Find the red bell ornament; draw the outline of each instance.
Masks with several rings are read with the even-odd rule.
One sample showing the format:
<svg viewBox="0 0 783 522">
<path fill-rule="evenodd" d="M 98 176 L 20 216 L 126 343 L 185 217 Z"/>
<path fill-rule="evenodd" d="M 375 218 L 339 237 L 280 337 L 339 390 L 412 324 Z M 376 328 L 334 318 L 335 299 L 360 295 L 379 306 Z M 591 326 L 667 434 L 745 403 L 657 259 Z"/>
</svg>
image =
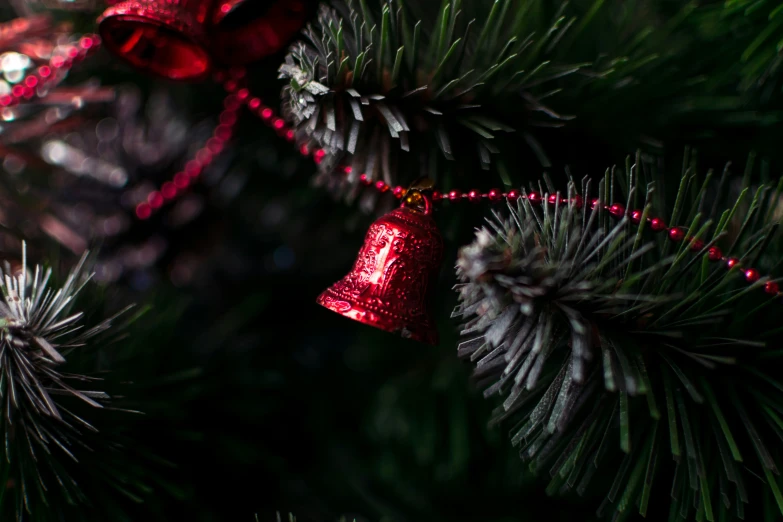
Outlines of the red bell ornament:
<svg viewBox="0 0 783 522">
<path fill-rule="evenodd" d="M 211 48 L 216 59 L 223 64 L 236 66 L 249 64 L 280 51 L 299 33 L 315 10 L 317 2 L 313 0 L 218 0 L 214 12 L 214 31 L 211 41 Z"/>
<path fill-rule="evenodd" d="M 316 0 L 124 0 L 108 7 L 99 20 L 99 30 L 106 47 L 113 53 L 139 70 L 174 80 L 202 80 L 209 74 L 215 63 L 222 66 L 243 66 L 280 51 L 296 36 L 314 12 L 317 4 Z"/>
<path fill-rule="evenodd" d="M 214 0 L 126 0 L 109 7 L 99 19 L 99 31 L 104 44 L 110 51 L 139 70 L 174 80 L 202 80 L 211 72 L 212 60 L 208 50 L 208 32 L 213 14 Z"/>
<path fill-rule="evenodd" d="M 402 206 L 377 220 L 370 228 L 351 272 L 319 296 L 316 303 L 344 316 L 368 325 L 415 340 L 431 344 L 438 344 L 437 331 L 429 311 L 430 291 L 440 269 L 443 253 L 443 240 L 432 217 L 431 205 L 427 197 L 414 193 L 405 199 Z"/>
</svg>

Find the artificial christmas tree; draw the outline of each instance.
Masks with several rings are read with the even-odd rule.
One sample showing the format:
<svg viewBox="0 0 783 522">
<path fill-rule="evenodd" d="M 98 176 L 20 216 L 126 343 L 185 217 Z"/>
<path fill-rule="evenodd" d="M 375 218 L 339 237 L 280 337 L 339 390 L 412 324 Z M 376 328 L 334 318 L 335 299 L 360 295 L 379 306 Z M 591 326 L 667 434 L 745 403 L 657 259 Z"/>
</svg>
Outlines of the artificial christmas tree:
<svg viewBox="0 0 783 522">
<path fill-rule="evenodd" d="M 455 0 L 427 3 L 394 0 L 127 2 L 44 2 L 20 0 L 0 11 L 9 24 L 0 27 L 0 252 L 7 262 L 0 367 L 7 488 L 0 496 L 0 513 L 17 520 L 276 520 L 289 511 L 300 520 L 670 520 L 781 520 L 780 480 L 783 404 L 779 379 L 781 283 L 781 192 L 780 7 L 773 2 Z M 28 258 L 57 267 L 76 266 L 90 248 L 97 297 L 76 302 L 87 322 L 137 301 L 142 310 L 114 343 L 75 347 L 77 315 L 64 315 L 71 292 L 43 293 L 42 273 L 24 269 Z M 100 377 L 103 393 L 67 384 Z"/>
</svg>

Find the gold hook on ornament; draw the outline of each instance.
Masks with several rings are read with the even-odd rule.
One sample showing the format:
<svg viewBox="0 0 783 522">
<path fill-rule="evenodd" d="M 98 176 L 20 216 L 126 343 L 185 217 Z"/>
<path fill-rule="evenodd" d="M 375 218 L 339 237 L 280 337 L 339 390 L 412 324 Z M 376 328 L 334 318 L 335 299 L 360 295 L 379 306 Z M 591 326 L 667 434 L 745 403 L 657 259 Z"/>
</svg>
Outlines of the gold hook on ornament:
<svg viewBox="0 0 783 522">
<path fill-rule="evenodd" d="M 423 192 L 430 191 L 434 188 L 434 181 L 429 178 L 421 177 L 411 184 L 406 192 L 400 207 L 406 208 L 410 208 L 421 212 L 425 215 L 429 215 L 432 211 L 432 204 L 430 198 Z"/>
</svg>

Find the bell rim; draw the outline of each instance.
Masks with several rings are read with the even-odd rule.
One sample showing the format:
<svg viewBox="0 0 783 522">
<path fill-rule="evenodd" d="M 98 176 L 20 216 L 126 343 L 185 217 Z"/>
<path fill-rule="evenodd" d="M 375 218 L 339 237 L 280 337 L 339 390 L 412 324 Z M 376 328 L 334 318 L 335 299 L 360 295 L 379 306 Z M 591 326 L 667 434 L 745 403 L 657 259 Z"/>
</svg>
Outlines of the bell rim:
<svg viewBox="0 0 783 522">
<path fill-rule="evenodd" d="M 365 314 L 369 313 L 379 317 L 396 315 L 379 309 L 374 310 L 364 304 L 353 301 L 348 301 L 330 288 L 321 293 L 316 300 L 317 304 L 348 319 L 369 326 L 397 335 L 403 338 L 431 345 L 437 345 L 439 340 L 437 331 L 434 325 L 428 327 L 423 325 L 411 327 L 409 324 L 402 328 L 397 327 L 393 327 L 383 321 L 365 321 L 346 312 L 358 310 Z M 342 312 L 337 306 L 330 305 L 337 302 L 349 304 L 351 308 Z M 397 318 L 404 320 L 401 316 Z"/>
<path fill-rule="evenodd" d="M 193 27 L 197 25 L 173 16 L 167 21 L 159 20 L 160 14 L 156 9 L 132 1 L 122 2 L 108 8 L 98 19 L 98 30 L 104 46 L 116 57 L 136 68 L 160 78 L 181 82 L 197 82 L 206 79 L 213 69 L 213 58 L 205 46 L 201 41 L 205 35 L 189 35 L 190 31 L 199 31 Z M 191 52 L 205 65 L 196 72 L 187 74 L 175 75 L 165 72 L 164 67 L 149 66 L 149 62 L 134 60 L 130 54 L 122 51 L 112 32 L 120 24 L 128 23 L 163 30 L 167 39 L 175 39 L 181 44 L 186 44 Z"/>
</svg>

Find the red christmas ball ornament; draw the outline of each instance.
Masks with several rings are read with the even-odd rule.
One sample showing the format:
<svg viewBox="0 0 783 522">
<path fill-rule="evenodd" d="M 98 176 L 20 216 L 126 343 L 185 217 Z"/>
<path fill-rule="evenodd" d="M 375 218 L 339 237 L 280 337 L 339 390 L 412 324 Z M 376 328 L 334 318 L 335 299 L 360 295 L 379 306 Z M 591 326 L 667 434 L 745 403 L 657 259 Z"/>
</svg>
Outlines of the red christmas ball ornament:
<svg viewBox="0 0 783 522">
<path fill-rule="evenodd" d="M 709 248 L 708 253 L 708 259 L 711 261 L 720 261 L 722 258 L 722 252 L 718 247 L 714 246 L 713 246 Z"/>
<path fill-rule="evenodd" d="M 534 191 L 532 192 L 527 193 L 527 198 L 528 202 L 532 205 L 540 204 L 542 199 L 540 194 Z M 518 195 L 518 191 L 511 191 L 514 192 Z M 511 193 L 509 193 L 510 197 Z"/>
<path fill-rule="evenodd" d="M 214 0 L 129 0 L 110 6 L 99 19 L 99 31 L 104 44 L 107 49 L 139 70 L 174 80 L 202 80 L 212 71 L 212 61 L 208 49 L 208 33 Z"/>
<path fill-rule="evenodd" d="M 452 190 L 448 193 L 448 197 L 450 201 L 458 201 L 462 198 L 462 193 L 458 190 Z"/>
<path fill-rule="evenodd" d="M 639 224 L 641 220 L 642 216 L 642 211 L 638 210 L 633 210 L 630 215 L 631 221 L 634 224 Z"/>
<path fill-rule="evenodd" d="M 750 283 L 754 283 L 759 280 L 760 275 L 759 275 L 758 271 L 752 268 L 748 268 L 750 269 L 746 269 L 744 273 L 746 281 Z"/>
<path fill-rule="evenodd" d="M 767 281 L 765 284 L 764 289 L 766 293 L 772 295 L 776 295 L 779 291 L 779 286 L 777 282 L 773 281 Z"/>
<path fill-rule="evenodd" d="M 468 195 L 468 200 L 473 203 L 477 203 L 481 202 L 482 196 L 480 191 L 476 190 L 472 190 L 468 192 L 467 197 Z"/>
<path fill-rule="evenodd" d="M 508 201 L 516 203 L 520 196 L 520 192 L 515 189 L 513 189 L 508 192 L 506 197 Z"/>
<path fill-rule="evenodd" d="M 429 311 L 430 292 L 441 265 L 443 252 L 443 241 L 431 215 L 431 205 L 427 197 L 415 191 L 404 199 L 401 207 L 380 218 L 370 227 L 356 261 L 349 274 L 320 295 L 317 300 L 318 304 L 353 320 L 415 340 L 437 345 L 438 335 Z"/>
</svg>

